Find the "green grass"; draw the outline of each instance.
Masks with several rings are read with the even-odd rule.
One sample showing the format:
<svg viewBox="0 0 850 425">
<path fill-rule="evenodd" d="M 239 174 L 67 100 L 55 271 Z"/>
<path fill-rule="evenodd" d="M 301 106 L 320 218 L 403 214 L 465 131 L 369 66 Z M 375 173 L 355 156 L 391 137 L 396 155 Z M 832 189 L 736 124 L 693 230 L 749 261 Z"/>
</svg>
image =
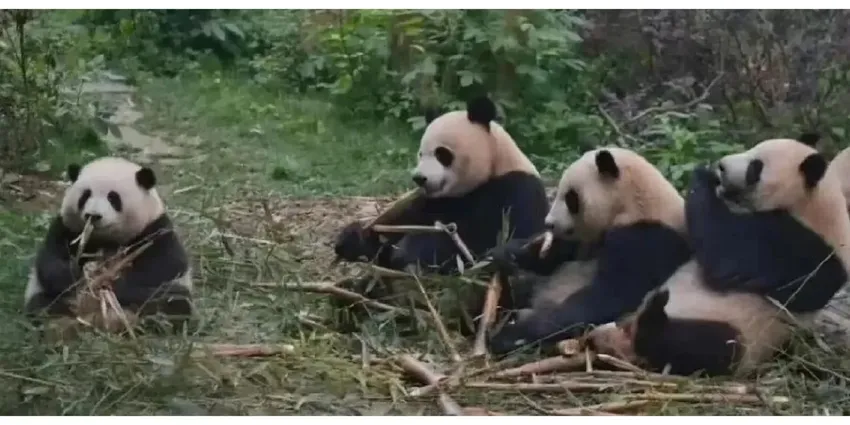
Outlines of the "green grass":
<svg viewBox="0 0 850 425">
<path fill-rule="evenodd" d="M 0 300 L 0 384 L 0 414 L 406 414 L 435 413 L 433 399 L 404 399 L 401 389 L 415 386 L 386 364 L 363 368 L 355 356 L 360 354 L 362 338 L 376 357 L 405 352 L 427 354 L 431 360 L 447 365 L 446 349 L 427 320 L 416 335 L 402 336 L 391 318 L 376 319 L 357 337 L 309 327 L 296 318 L 302 310 L 325 318 L 329 311 L 323 297 L 258 286 L 257 282 L 334 280 L 347 272 L 328 268 L 330 239 L 341 225 L 363 211 L 361 204 L 340 196 L 393 195 L 407 188 L 418 137 L 404 128 L 374 123 L 344 123 L 336 118 L 336 107 L 326 102 L 270 92 L 239 80 L 212 78 L 156 79 L 142 82 L 136 102 L 146 114 L 138 129 L 174 140 L 200 139 L 193 155 L 177 165 L 158 165 L 167 203 L 194 258 L 201 324 L 193 335 L 132 340 L 89 336 L 58 350 L 38 344 L 20 317 L 20 295 L 30 260 L 49 213 L 31 209 L 0 209 L 0 256 L 6 259 L 0 266 L 0 288 L 9 295 Z M 781 413 L 800 414 L 847 413 L 846 372 L 850 367 L 844 354 L 827 355 L 814 349 L 795 354 L 806 358 L 778 363 L 764 378 L 778 378 L 774 392 L 794 398 L 792 404 L 775 407 Z M 480 406 L 507 413 L 540 413 L 542 409 L 563 408 L 609 400 L 613 395 L 489 393 L 462 390 L 454 398 L 463 405 Z M 188 357 L 191 342 L 248 343 L 286 343 L 295 347 L 294 353 L 263 359 Z M 775 408 L 761 405 L 666 403 L 650 408 L 646 413 L 677 414 L 765 414 Z M 798 371 L 807 362 L 822 375 L 820 379 L 807 378 Z M 449 291 L 433 291 L 440 308 L 447 308 Z M 453 342 L 465 353 L 469 345 L 455 334 Z M 268 204 L 269 220 L 262 204 Z"/>
</svg>

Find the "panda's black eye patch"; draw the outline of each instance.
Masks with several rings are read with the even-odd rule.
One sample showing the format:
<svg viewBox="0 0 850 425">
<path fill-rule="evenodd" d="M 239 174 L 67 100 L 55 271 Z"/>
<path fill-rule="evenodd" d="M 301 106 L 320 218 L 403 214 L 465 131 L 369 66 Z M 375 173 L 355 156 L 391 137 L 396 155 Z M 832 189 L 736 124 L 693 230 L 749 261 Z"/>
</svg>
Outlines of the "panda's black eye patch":
<svg viewBox="0 0 850 425">
<path fill-rule="evenodd" d="M 447 168 L 451 166 L 454 160 L 454 155 L 451 150 L 444 147 L 437 147 L 434 154 L 439 163 L 443 166 Z"/>
<path fill-rule="evenodd" d="M 571 214 L 575 215 L 579 213 L 580 209 L 580 205 L 578 193 L 574 189 L 570 189 L 564 196 L 564 200 L 568 209 Z"/>
<path fill-rule="evenodd" d="M 759 159 L 755 159 L 749 163 L 745 176 L 745 181 L 747 186 L 752 186 L 759 182 L 762 171 L 764 167 L 764 163 Z"/>
<path fill-rule="evenodd" d="M 85 189 L 82 193 L 82 194 L 78 200 L 77 207 L 78 210 L 82 210 L 84 206 L 88 200 L 91 196 L 92 193 L 90 189 Z"/>
<path fill-rule="evenodd" d="M 119 194 L 114 191 L 110 191 L 107 196 L 107 198 L 113 208 L 117 212 L 121 212 L 123 207 L 122 200 Z"/>
</svg>

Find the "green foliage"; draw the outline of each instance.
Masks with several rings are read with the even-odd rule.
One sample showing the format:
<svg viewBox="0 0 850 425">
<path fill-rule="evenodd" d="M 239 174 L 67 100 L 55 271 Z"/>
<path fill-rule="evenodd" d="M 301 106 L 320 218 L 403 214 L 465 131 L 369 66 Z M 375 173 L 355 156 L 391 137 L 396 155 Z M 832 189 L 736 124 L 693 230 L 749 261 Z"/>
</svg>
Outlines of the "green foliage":
<svg viewBox="0 0 850 425">
<path fill-rule="evenodd" d="M 579 33 L 585 22 L 572 11 L 513 11 L 447 10 L 439 11 L 346 10 L 342 11 L 281 11 L 276 21 L 281 29 L 272 35 L 272 49 L 252 62 L 258 81 L 283 84 L 301 91 L 318 91 L 328 95 L 347 112 L 361 116 L 407 120 L 415 131 L 424 127 L 423 111 L 427 108 L 453 109 L 463 107 L 463 102 L 471 96 L 487 93 L 496 101 L 506 123 L 528 151 L 546 156 L 577 146 L 583 141 L 603 138 L 603 122 L 587 107 L 598 90 L 592 77 L 594 69 L 577 50 L 581 40 Z"/>
<path fill-rule="evenodd" d="M 105 55 L 110 62 L 122 63 L 127 69 L 140 69 L 159 74 L 173 76 L 189 67 L 196 67 L 206 61 L 212 59 L 225 66 L 233 64 L 235 60 L 260 46 L 258 39 L 246 35 L 244 28 L 251 29 L 251 23 L 242 19 L 243 12 L 227 10 L 90 10 L 83 13 L 77 21 L 87 28 L 92 38 L 95 52 Z M 257 31 L 248 31 L 247 34 L 253 34 Z"/>
<path fill-rule="evenodd" d="M 6 167 L 25 167 L 36 159 L 32 154 L 52 151 L 59 144 L 71 149 L 84 148 L 97 149 L 99 143 L 98 130 L 106 130 L 106 124 L 96 105 L 84 102 L 79 95 L 79 88 L 84 74 L 100 69 L 103 63 L 102 57 L 85 58 L 80 55 L 74 39 L 68 36 L 74 31 L 49 21 L 54 17 L 44 12 L 0 10 L 0 134 L 4 135 L 0 143 L 0 158 Z"/>
</svg>

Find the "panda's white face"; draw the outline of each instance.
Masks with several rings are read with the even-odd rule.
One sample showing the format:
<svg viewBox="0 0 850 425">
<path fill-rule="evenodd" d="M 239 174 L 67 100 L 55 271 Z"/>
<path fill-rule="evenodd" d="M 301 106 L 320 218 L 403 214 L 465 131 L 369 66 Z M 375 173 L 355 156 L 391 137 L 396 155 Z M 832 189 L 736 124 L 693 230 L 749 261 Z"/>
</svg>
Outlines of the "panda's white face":
<svg viewBox="0 0 850 425">
<path fill-rule="evenodd" d="M 729 206 L 730 210 L 740 213 L 778 209 L 789 209 L 804 202 L 811 190 L 818 184 L 826 169 L 826 162 L 815 149 L 792 139 L 772 139 L 761 142 L 747 151 L 726 156 L 717 161 L 716 170 L 720 183 L 716 190 L 719 197 Z"/>
<path fill-rule="evenodd" d="M 453 152 L 446 147 L 442 146 L 436 148 L 428 151 L 420 151 L 419 156 L 419 161 L 413 172 L 412 180 L 430 197 L 440 197 L 451 191 L 457 181 L 458 177 L 452 167 L 455 157 Z"/>
<path fill-rule="evenodd" d="M 487 130 L 483 127 L 469 121 L 465 111 L 456 111 L 445 114 L 430 123 L 422 137 L 418 154 L 418 163 L 412 173 L 412 179 L 425 193 L 429 198 L 462 196 L 488 180 L 493 172 L 493 163 L 495 144 Z"/>
<path fill-rule="evenodd" d="M 164 211 L 164 206 L 155 188 L 155 176 L 151 170 L 120 158 L 107 157 L 96 160 L 81 168 L 74 165 L 70 166 L 68 171 L 72 184 L 65 192 L 61 208 L 61 214 L 64 225 L 74 231 L 81 231 L 87 220 L 92 223 L 94 229 L 92 236 L 99 239 L 121 243 L 127 242 L 137 235 L 150 223 L 160 216 Z"/>
<path fill-rule="evenodd" d="M 613 219 L 615 195 L 614 180 L 608 178 L 601 172 L 596 163 L 597 151 L 591 151 L 584 154 L 567 168 L 562 175 L 555 198 L 545 219 L 546 226 L 555 232 L 564 235 L 574 235 L 582 239 L 591 240 L 597 237 L 600 232 L 606 228 Z"/>
<path fill-rule="evenodd" d="M 643 221 L 659 222 L 678 230 L 684 230 L 684 200 L 669 181 L 651 163 L 634 151 L 617 147 L 606 147 L 587 152 L 569 166 L 562 175 L 555 198 L 545 219 L 546 226 L 555 232 L 564 235 L 572 234 L 583 241 L 595 241 L 610 229 Z"/>
</svg>

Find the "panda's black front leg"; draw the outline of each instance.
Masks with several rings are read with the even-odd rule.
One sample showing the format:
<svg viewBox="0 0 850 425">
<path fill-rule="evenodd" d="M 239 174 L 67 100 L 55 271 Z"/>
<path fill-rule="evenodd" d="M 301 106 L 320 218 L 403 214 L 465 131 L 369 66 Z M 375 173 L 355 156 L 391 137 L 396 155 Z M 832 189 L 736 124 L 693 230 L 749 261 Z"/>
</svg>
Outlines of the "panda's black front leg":
<svg viewBox="0 0 850 425">
<path fill-rule="evenodd" d="M 490 341 L 490 350 L 495 353 L 504 353 L 535 342 L 547 343 L 577 336 L 589 326 L 600 325 L 618 320 L 624 315 L 638 308 L 647 293 L 664 283 L 691 255 L 690 248 L 686 240 L 672 228 L 654 222 L 642 222 L 609 231 L 602 244 L 596 273 L 591 281 L 559 304 L 538 307 L 519 320 L 502 328 Z"/>
<path fill-rule="evenodd" d="M 784 211 L 766 211 L 747 213 L 735 213 L 715 194 L 716 180 L 712 173 L 705 169 L 695 171 L 691 191 L 686 204 L 689 232 L 697 258 L 709 286 L 720 291 L 732 290 L 745 291 L 770 296 L 794 312 L 813 311 L 824 307 L 847 279 L 846 272 L 839 260 L 832 255 L 832 248 L 818 235 Z"/>
<path fill-rule="evenodd" d="M 502 245 L 491 250 L 491 256 L 499 271 L 508 275 L 514 274 L 518 269 L 544 276 L 549 276 L 564 263 L 577 260 L 583 244 L 576 240 L 562 238 L 557 236 L 552 239 L 552 243 L 545 255 L 540 255 L 543 242 L 542 238 L 536 236 L 531 238 L 521 239 L 513 239 Z"/>
</svg>

